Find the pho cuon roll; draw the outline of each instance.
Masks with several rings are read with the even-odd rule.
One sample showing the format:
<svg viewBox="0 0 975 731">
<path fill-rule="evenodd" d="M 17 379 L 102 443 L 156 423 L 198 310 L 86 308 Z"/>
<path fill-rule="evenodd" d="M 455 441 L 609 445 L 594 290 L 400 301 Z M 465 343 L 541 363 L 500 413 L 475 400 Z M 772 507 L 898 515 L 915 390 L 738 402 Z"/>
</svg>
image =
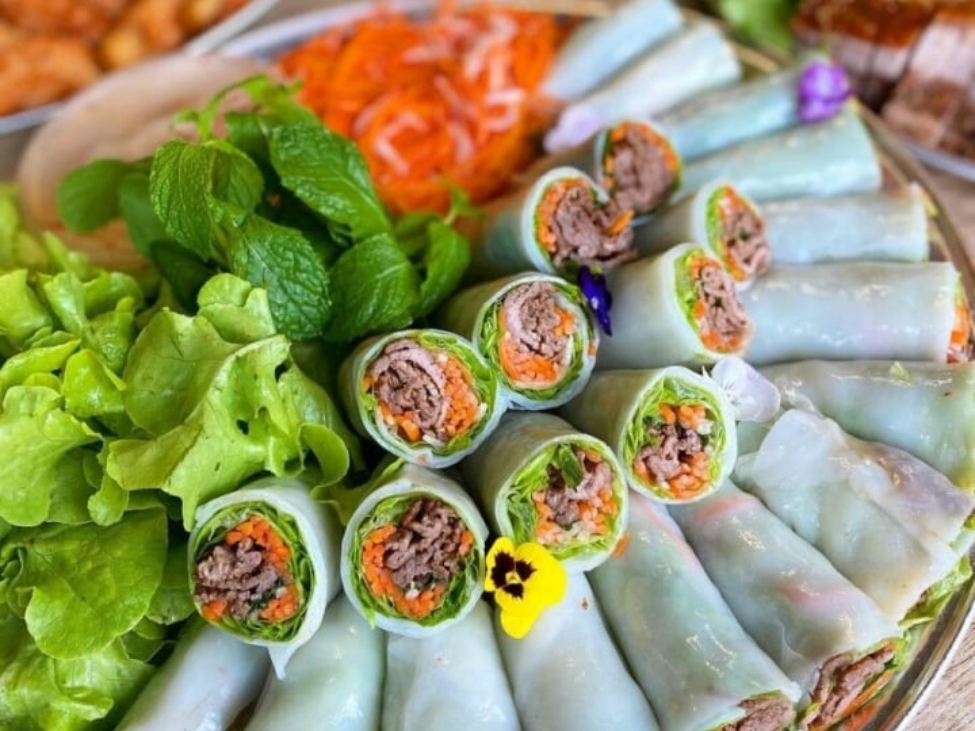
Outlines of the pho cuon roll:
<svg viewBox="0 0 975 731">
<path fill-rule="evenodd" d="M 346 528 L 341 547 L 341 575 L 346 594 L 354 606 L 371 624 L 390 632 L 417 637 L 433 635 L 459 621 L 470 611 L 482 593 L 485 567 L 485 546 L 488 530 L 474 502 L 459 485 L 441 474 L 407 463 L 384 478 L 378 488 L 369 493 L 353 514 Z"/>
<path fill-rule="evenodd" d="M 478 279 L 486 279 L 534 270 L 549 274 L 572 274 L 583 266 L 598 269 L 608 269 L 636 257 L 630 223 L 634 212 L 622 208 L 586 174 L 575 168 L 558 167 L 543 174 L 536 180 L 490 206 L 480 234 L 474 246 L 472 272 Z"/>
<path fill-rule="evenodd" d="M 595 364 L 599 336 L 581 289 L 555 276 L 532 272 L 479 285 L 460 292 L 445 304 L 438 315 L 438 322 L 445 328 L 470 339 L 480 353 L 497 373 L 508 399 L 515 407 L 530 410 L 550 409 L 565 403 L 579 393 L 589 378 Z"/>
<path fill-rule="evenodd" d="M 277 674 L 283 678 L 289 657 L 315 634 L 322 620 L 326 605 L 339 590 L 338 561 L 339 523 L 332 509 L 313 500 L 306 485 L 296 480 L 268 478 L 202 505 L 196 513 L 196 525 L 189 539 L 190 578 L 194 601 L 203 619 L 249 643 L 268 647 Z"/>
<path fill-rule="evenodd" d="M 596 369 L 643 368 L 661 367 L 677 363 L 687 365 L 714 363 L 724 355 L 741 354 L 751 338 L 753 329 L 751 319 L 740 301 L 734 279 L 717 258 L 702 245 L 682 243 L 653 258 L 632 262 L 608 274 L 607 283 L 613 298 L 612 311 L 614 335 L 601 340 Z"/>
<path fill-rule="evenodd" d="M 699 499 L 714 490 L 732 472 L 737 454 L 737 438 L 733 407 L 722 389 L 711 379 L 679 366 L 656 370 L 598 372 L 580 396 L 560 412 L 575 427 L 608 443 L 619 459 L 631 488 L 663 502 L 681 502 Z"/>
<path fill-rule="evenodd" d="M 361 344 L 344 362 L 339 375 L 342 398 L 356 428 L 373 438 L 383 448 L 408 461 L 433 467 L 445 467 L 456 463 L 475 448 L 493 430 L 506 407 L 497 374 L 468 340 L 453 333 L 436 330 L 407 330 L 372 339 Z"/>
<path fill-rule="evenodd" d="M 511 412 L 507 414 L 494 434 L 462 465 L 467 485 L 477 496 L 494 531 L 518 544 L 534 541 L 544 546 L 570 570 L 588 570 L 608 559 L 620 540 L 625 527 L 627 506 L 627 483 L 620 465 L 612 450 L 597 438 L 578 432 L 560 418 L 549 414 Z"/>
<path fill-rule="evenodd" d="M 692 241 L 704 244 L 718 257 L 737 282 L 747 282 L 768 270 L 772 259 L 771 252 L 766 236 L 764 218 L 755 205 L 733 185 L 724 181 L 715 181 L 704 186 L 693 195 L 660 212 L 644 225 L 635 229 L 636 246 L 643 255 L 664 251 L 683 242 Z"/>
</svg>

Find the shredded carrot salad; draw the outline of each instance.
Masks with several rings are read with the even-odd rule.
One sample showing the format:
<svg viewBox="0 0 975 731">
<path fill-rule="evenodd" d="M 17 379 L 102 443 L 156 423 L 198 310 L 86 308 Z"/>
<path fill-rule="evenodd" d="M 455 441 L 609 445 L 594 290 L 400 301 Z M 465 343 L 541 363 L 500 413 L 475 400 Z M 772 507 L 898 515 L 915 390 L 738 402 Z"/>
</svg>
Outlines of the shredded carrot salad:
<svg viewBox="0 0 975 731">
<path fill-rule="evenodd" d="M 709 349 L 721 353 L 733 352 L 739 349 L 746 333 L 739 333 L 733 336 L 725 336 L 710 327 L 707 318 L 707 307 L 703 300 L 699 297 L 694 305 L 693 314 L 694 319 L 698 326 L 702 343 Z M 700 279 L 703 271 L 709 267 L 721 270 L 722 266 L 719 262 L 707 257 L 698 257 L 690 260 L 688 265 L 690 275 L 695 282 Z"/>
<path fill-rule="evenodd" d="M 579 536 L 572 526 L 563 526 L 553 520 L 554 512 L 545 501 L 545 490 L 534 491 L 532 498 L 538 519 L 536 524 L 535 537 L 538 543 L 545 546 L 560 546 L 572 539 L 605 536 L 610 530 L 610 521 L 619 513 L 619 504 L 612 491 L 611 484 L 607 484 L 600 489 L 594 497 L 578 502 L 579 516 L 578 521 L 586 530 Z M 583 450 L 583 454 L 589 461 L 597 464 L 603 461 L 598 453 L 588 450 Z"/>
<path fill-rule="evenodd" d="M 278 60 L 284 74 L 305 82 L 298 98 L 332 129 L 353 139 L 363 152 L 383 201 L 398 214 L 413 210 L 447 211 L 451 184 L 463 189 L 477 203 L 496 196 L 535 154 L 537 129 L 527 101 L 544 77 L 566 30 L 553 15 L 484 6 L 456 10 L 452 3 L 443 3 L 431 18 L 417 19 L 383 9 L 350 27 L 336 29 L 311 40 Z"/>
<path fill-rule="evenodd" d="M 393 581 L 392 572 L 386 567 L 384 558 L 388 541 L 396 532 L 396 525 L 388 524 L 372 530 L 363 542 L 362 569 L 370 590 L 375 597 L 389 600 L 399 613 L 415 619 L 422 619 L 440 607 L 449 582 L 437 582 L 424 589 L 406 592 Z M 461 556 L 468 556 L 473 545 L 474 536 L 469 530 L 465 530 L 461 537 L 459 552 Z"/>
<path fill-rule="evenodd" d="M 499 316 L 499 324 L 502 335 L 498 355 L 500 363 L 507 377 L 516 383 L 527 383 L 540 387 L 546 387 L 556 384 L 562 379 L 566 364 L 520 346 L 519 342 L 511 335 L 505 311 L 502 307 Z M 574 315 L 564 308 L 556 307 L 556 313 L 560 320 L 558 325 L 553 329 L 552 334 L 559 337 L 569 337 L 576 333 L 577 325 Z M 567 351 L 571 353 L 571 347 L 567 346 Z"/>
<path fill-rule="evenodd" d="M 706 489 L 711 484 L 711 461 L 707 452 L 701 451 L 686 456 L 681 462 L 680 473 L 667 480 L 666 487 L 673 498 L 683 500 L 694 497 Z M 659 409 L 660 416 L 664 424 L 669 425 L 679 424 L 685 428 L 699 433 L 708 416 L 704 404 L 682 404 L 678 405 L 660 404 Z M 649 472 L 643 460 L 636 458 L 633 464 L 634 470 L 639 478 L 647 484 L 654 484 L 654 478 Z"/>
<path fill-rule="evenodd" d="M 228 546 L 234 546 L 247 538 L 252 539 L 255 545 L 260 548 L 264 559 L 276 569 L 284 582 L 283 591 L 276 592 L 274 597 L 259 611 L 260 619 L 273 622 L 286 620 L 294 616 L 299 608 L 299 595 L 287 565 L 292 553 L 289 547 L 269 522 L 257 516 L 252 516 L 228 532 L 222 542 Z M 226 600 L 215 600 L 208 603 L 202 607 L 202 614 L 208 621 L 218 621 L 226 615 L 229 605 Z"/>
</svg>

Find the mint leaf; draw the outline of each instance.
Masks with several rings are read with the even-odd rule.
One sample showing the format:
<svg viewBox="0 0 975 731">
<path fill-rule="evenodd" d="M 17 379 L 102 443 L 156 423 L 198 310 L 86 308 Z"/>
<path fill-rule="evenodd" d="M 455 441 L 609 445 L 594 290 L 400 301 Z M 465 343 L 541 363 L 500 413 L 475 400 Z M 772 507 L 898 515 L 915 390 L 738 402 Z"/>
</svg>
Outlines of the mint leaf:
<svg viewBox="0 0 975 731">
<path fill-rule="evenodd" d="M 556 465 L 566 483 L 571 489 L 575 489 L 583 480 L 585 476 L 582 466 L 574 450 L 571 446 L 562 444 L 558 447 L 555 453 L 555 459 Z"/>
<path fill-rule="evenodd" d="M 145 170 L 130 171 L 121 181 L 117 193 L 119 211 L 126 224 L 128 234 L 134 246 L 145 258 L 150 259 L 153 245 L 163 241 L 171 240 L 163 224 L 156 215 L 152 207 L 149 188 L 149 174 Z"/>
<path fill-rule="evenodd" d="M 99 159 L 91 162 L 70 172 L 60 183 L 57 190 L 57 205 L 59 214 L 63 222 L 70 230 L 81 233 L 89 232 L 99 228 L 118 216 L 118 189 L 123 179 L 131 169 L 129 164 L 116 159 Z"/>
<path fill-rule="evenodd" d="M 328 221 L 331 231 L 336 237 L 359 241 L 381 234 L 389 234 L 393 229 L 374 188 L 363 157 L 357 148 L 351 141 L 320 126 L 302 125 L 278 126 L 271 131 L 269 142 L 271 162 L 285 188 L 290 190 L 303 202 Z"/>
<path fill-rule="evenodd" d="M 433 220 L 427 226 L 428 243 L 419 266 L 423 280 L 420 287 L 419 300 L 413 311 L 414 317 L 422 317 L 429 314 L 457 288 L 470 263 L 471 255 L 467 240 L 448 225 L 438 220 Z"/>
<path fill-rule="evenodd" d="M 398 329 L 409 325 L 413 318 L 411 314 L 419 299 L 419 284 L 417 274 L 404 252 L 389 237 L 378 237 L 359 244 L 341 255 L 331 271 L 333 306 L 333 316 L 325 329 L 324 338 L 332 342 L 349 342 L 373 333 Z"/>
<path fill-rule="evenodd" d="M 316 252 L 299 231 L 275 224 L 257 215 L 224 203 L 216 203 L 212 206 L 217 213 L 224 245 L 227 249 L 230 271 L 255 286 L 267 289 L 272 315 L 279 330 L 292 339 L 314 338 L 320 335 L 330 315 L 329 276 Z"/>
</svg>

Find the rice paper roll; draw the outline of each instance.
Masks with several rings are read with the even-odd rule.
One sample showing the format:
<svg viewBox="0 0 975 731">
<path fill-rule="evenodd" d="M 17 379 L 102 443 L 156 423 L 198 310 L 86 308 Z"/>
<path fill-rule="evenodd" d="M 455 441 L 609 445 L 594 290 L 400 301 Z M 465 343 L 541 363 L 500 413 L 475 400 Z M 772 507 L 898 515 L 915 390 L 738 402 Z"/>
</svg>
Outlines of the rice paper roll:
<svg viewBox="0 0 975 731">
<path fill-rule="evenodd" d="M 683 502 L 702 498 L 711 492 L 732 473 L 737 454 L 737 440 L 734 409 L 723 390 L 711 379 L 678 365 L 658 370 L 609 371 L 596 374 L 582 394 L 559 412 L 575 427 L 606 442 L 619 458 L 630 487 L 661 502 Z"/>
<path fill-rule="evenodd" d="M 715 179 L 727 179 L 733 182 L 741 192 L 757 201 L 806 196 L 827 196 L 879 190 L 882 180 L 879 158 L 863 123 L 853 110 L 848 108 L 831 119 L 817 124 L 804 125 L 769 136 L 750 140 L 687 163 L 684 167 L 681 187 L 674 197 L 680 198 L 693 192 Z"/>
<path fill-rule="evenodd" d="M 524 638 L 515 641 L 496 626 L 496 632 L 519 714 L 526 731 L 591 731 L 595 729 L 625 729 L 644 731 L 657 731 L 658 727 L 651 707 L 643 693 L 628 671 L 608 631 L 584 574 L 573 574 L 569 579 L 566 595 L 559 604 L 545 611 Z"/>
<path fill-rule="evenodd" d="M 642 259 L 608 273 L 607 284 L 613 298 L 612 320 L 614 335 L 601 341 L 596 364 L 597 370 L 628 368 L 652 368 L 674 364 L 697 365 L 714 363 L 723 356 L 744 352 L 752 335 L 752 323 L 740 300 L 733 277 L 709 250 L 699 244 L 683 244 L 672 248 L 654 258 Z"/>
<path fill-rule="evenodd" d="M 659 507 L 644 497 L 633 496 L 629 522 L 630 543 L 622 554 L 590 574 L 592 584 L 608 621 L 639 684 L 655 709 L 662 731 L 737 731 L 741 728 L 776 731 L 789 727 L 795 716 L 794 706 L 802 693 L 743 630 L 671 518 Z M 621 725 L 612 728 L 638 728 Z"/>
<path fill-rule="evenodd" d="M 422 639 L 390 634 L 387 643 L 387 667 L 382 718 L 382 731 L 520 731 L 519 720 L 492 626 L 491 611 L 485 602 L 478 602 L 467 617 L 436 636 Z"/>
<path fill-rule="evenodd" d="M 338 548 L 341 531 L 335 511 L 313 499 L 307 485 L 295 479 L 266 478 L 204 504 L 197 510 L 195 526 L 189 538 L 190 582 L 196 607 L 206 621 L 247 643 L 267 647 L 277 675 L 284 678 L 288 659 L 318 631 L 327 605 L 340 589 Z"/>
<path fill-rule="evenodd" d="M 339 372 L 340 394 L 355 427 L 388 451 L 410 462 L 437 468 L 451 466 L 476 449 L 496 426 L 507 405 L 496 372 L 468 340 L 454 333 L 432 329 L 400 331 L 365 341 L 345 360 Z"/>
<path fill-rule="evenodd" d="M 862 439 L 888 444 L 912 454 L 946 476 L 965 491 L 975 489 L 975 366 L 968 364 L 904 363 L 885 360 L 839 362 L 811 361 L 783 364 L 762 369 L 762 373 L 780 389 L 784 402 L 795 407 L 813 409 L 836 421 L 846 431 Z"/>
<path fill-rule="evenodd" d="M 619 542 L 625 529 L 628 500 L 627 481 L 613 450 L 603 441 L 578 431 L 555 415 L 531 413 L 508 413 L 489 440 L 462 465 L 466 484 L 475 494 L 494 532 L 511 539 L 516 544 L 536 542 L 542 545 L 570 571 L 587 571 L 607 560 Z"/>
<path fill-rule="evenodd" d="M 326 728 L 332 731 L 376 731 L 379 727 L 382 699 L 382 684 L 385 667 L 385 639 L 382 631 L 371 629 L 343 595 L 329 606 L 322 625 L 314 637 L 294 655 L 287 679 L 270 678 L 246 727 L 246 731 L 275 731 L 283 729 Z"/>
<path fill-rule="evenodd" d="M 825 59 L 821 54 L 805 54 L 802 59 L 775 73 L 760 75 L 741 84 L 703 94 L 660 116 L 659 122 L 672 138 L 672 142 L 685 159 L 695 159 L 744 141 L 773 133 L 799 124 L 798 114 L 800 77 L 809 63 Z"/>
<path fill-rule="evenodd" d="M 872 598 L 889 619 L 907 624 L 928 619 L 922 607 L 929 589 L 953 572 L 972 541 L 961 536 L 975 504 L 952 487 L 945 478 L 926 487 L 912 471 L 912 467 L 926 467 L 922 463 L 892 465 L 907 469 L 891 469 L 866 449 L 858 449 L 833 421 L 793 408 L 779 417 L 755 453 L 740 457 L 734 474 L 739 485 L 755 495 L 802 538 L 818 549 L 845 576 Z M 923 477 L 937 479 L 938 475 L 927 467 Z M 937 526 L 937 533 L 927 528 L 927 521 Z"/>
<path fill-rule="evenodd" d="M 893 191 L 888 190 L 822 198 L 812 197 L 767 202 L 760 208 L 766 222 L 766 237 L 774 262 L 800 264 L 849 260 L 922 262 L 929 258 L 929 245 L 927 215 L 923 190 L 916 183 Z"/>
<path fill-rule="evenodd" d="M 551 66 L 541 88 L 541 92 L 562 100 L 573 100 L 596 88 L 616 72 L 645 51 L 678 31 L 683 24 L 682 14 L 671 0 L 629 0 L 614 8 L 613 12 L 605 17 L 589 21 L 580 26 L 562 46 Z"/>
<path fill-rule="evenodd" d="M 270 667 L 267 653 L 261 648 L 241 642 L 228 634 L 200 621 L 193 621 L 185 628 L 172 654 L 143 690 L 117 727 L 115 731 L 211 731 L 228 728 L 238 716 L 259 694 Z"/>
<path fill-rule="evenodd" d="M 829 728 L 867 704 L 889 683 L 900 660 L 900 628 L 874 602 L 833 567 L 826 558 L 793 532 L 755 497 L 740 490 L 728 480 L 716 494 L 696 503 L 671 507 L 672 513 L 707 572 L 746 631 L 803 691 L 798 729 Z"/>
<path fill-rule="evenodd" d="M 754 203 L 727 181 L 712 181 L 692 195 L 654 215 L 646 224 L 635 228 L 635 244 L 642 255 L 649 255 L 664 251 L 683 242 L 691 241 L 706 245 L 710 252 L 719 259 L 737 283 L 745 283 L 768 270 L 772 257 L 769 245 L 766 239 L 764 218 Z"/>
<path fill-rule="evenodd" d="M 623 210 L 587 175 L 577 168 L 562 166 L 550 170 L 518 190 L 490 205 L 474 245 L 471 272 L 474 279 L 483 280 L 530 271 L 570 276 L 583 266 L 601 270 L 612 268 L 637 256 L 632 244 L 631 211 Z"/>
<path fill-rule="evenodd" d="M 699 22 L 688 26 L 633 62 L 608 81 L 566 108 L 548 139 L 570 139 L 579 120 L 584 119 L 591 125 L 590 131 L 627 119 L 647 119 L 678 105 L 696 95 L 734 82 L 741 78 L 742 68 L 733 49 L 718 27 L 708 22 Z"/>
<path fill-rule="evenodd" d="M 460 485 L 441 474 L 407 463 L 383 478 L 354 511 L 346 527 L 341 546 L 341 576 L 346 595 L 354 607 L 369 623 L 389 632 L 414 637 L 429 637 L 444 631 L 468 615 L 482 593 L 485 567 L 485 545 L 489 531 L 474 502 Z"/>
<path fill-rule="evenodd" d="M 486 283 L 461 291 L 445 303 L 438 314 L 438 324 L 469 339 L 498 376 L 502 389 L 509 402 L 517 408 L 532 410 L 551 409 L 567 402 L 581 391 L 594 369 L 599 342 L 599 334 L 580 288 L 556 276 L 536 273 L 527 273 Z"/>
<path fill-rule="evenodd" d="M 745 355 L 748 362 L 758 365 L 817 358 L 833 360 L 883 358 L 945 362 L 950 352 L 958 315 L 956 305 L 959 289 L 959 276 L 953 265 L 947 262 L 905 263 L 875 262 L 852 262 L 827 264 L 774 266 L 740 296 L 756 328 Z"/>
</svg>

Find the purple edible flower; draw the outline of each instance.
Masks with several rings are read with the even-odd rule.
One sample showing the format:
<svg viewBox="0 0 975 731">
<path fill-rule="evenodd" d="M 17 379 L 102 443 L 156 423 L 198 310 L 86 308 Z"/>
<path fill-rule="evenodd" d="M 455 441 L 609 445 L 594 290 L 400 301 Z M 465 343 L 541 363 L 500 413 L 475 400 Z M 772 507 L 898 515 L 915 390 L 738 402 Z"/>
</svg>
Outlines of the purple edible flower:
<svg viewBox="0 0 975 731">
<path fill-rule="evenodd" d="M 578 283 L 583 292 L 589 307 L 607 336 L 612 336 L 612 330 L 610 314 L 612 303 L 612 296 L 607 287 L 605 276 L 591 271 L 588 267 L 582 267 L 578 272 Z"/>
<path fill-rule="evenodd" d="M 807 65 L 801 73 L 798 85 L 799 106 L 798 115 L 801 122 L 806 123 L 821 122 L 834 116 L 842 110 L 847 100 L 854 94 L 844 70 L 839 64 L 817 61 Z"/>
</svg>

